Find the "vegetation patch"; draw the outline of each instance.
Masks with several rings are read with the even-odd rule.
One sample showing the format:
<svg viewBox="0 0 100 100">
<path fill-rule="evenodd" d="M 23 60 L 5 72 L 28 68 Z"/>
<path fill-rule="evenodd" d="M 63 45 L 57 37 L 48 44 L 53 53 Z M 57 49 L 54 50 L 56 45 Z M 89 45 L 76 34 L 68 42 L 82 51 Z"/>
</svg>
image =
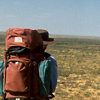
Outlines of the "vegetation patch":
<svg viewBox="0 0 100 100">
<path fill-rule="evenodd" d="M 57 87 L 55 92 L 55 96 L 57 96 L 52 100 L 100 100 L 100 39 L 98 38 L 80 38 L 74 37 L 76 38 L 70 37 L 64 37 L 62 38 L 55 36 L 56 37 L 56 41 L 54 45 L 52 45 L 48 46 L 47 51 L 48 52 L 53 56 L 56 58 L 58 66 L 58 82 Z M 4 48 L 5 50 L 4 43 L 4 36 L 6 35 L 2 35 L 1 37 L 0 35 L 0 60 L 3 59 L 4 55 Z"/>
</svg>

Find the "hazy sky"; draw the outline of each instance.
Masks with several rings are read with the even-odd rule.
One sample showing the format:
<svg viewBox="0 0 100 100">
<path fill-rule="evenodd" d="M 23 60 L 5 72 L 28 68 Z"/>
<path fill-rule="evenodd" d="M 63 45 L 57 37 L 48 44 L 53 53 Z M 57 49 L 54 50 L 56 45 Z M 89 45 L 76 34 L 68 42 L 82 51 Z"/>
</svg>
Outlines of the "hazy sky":
<svg viewBox="0 0 100 100">
<path fill-rule="evenodd" d="M 0 31 L 6 31 L 7 28 L 14 27 L 28 28 L 37 29 L 39 28 L 48 30 L 50 34 L 58 34 L 63 35 L 61 34 L 69 35 L 73 35 L 92 36 L 99 36 L 100 38 L 100 0 L 0 0 Z"/>
</svg>

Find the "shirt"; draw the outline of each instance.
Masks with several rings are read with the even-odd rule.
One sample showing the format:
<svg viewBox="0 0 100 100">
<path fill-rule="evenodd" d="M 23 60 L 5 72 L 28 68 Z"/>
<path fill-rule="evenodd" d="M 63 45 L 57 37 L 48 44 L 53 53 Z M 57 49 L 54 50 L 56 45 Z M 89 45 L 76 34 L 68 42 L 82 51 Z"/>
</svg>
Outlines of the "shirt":
<svg viewBox="0 0 100 100">
<path fill-rule="evenodd" d="M 50 75 L 51 85 L 52 83 L 51 87 L 52 85 L 52 92 L 54 92 L 56 88 L 57 82 L 57 76 L 58 78 L 57 73 L 57 63 L 54 57 L 52 56 L 50 56 L 46 59 L 50 61 L 50 69 L 52 73 Z"/>
</svg>

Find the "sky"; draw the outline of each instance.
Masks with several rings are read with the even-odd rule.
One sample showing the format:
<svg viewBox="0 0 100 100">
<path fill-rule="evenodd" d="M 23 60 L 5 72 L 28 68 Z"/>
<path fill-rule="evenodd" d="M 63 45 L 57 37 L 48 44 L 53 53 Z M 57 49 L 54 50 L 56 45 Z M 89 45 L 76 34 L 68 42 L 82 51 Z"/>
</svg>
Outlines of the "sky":
<svg viewBox="0 0 100 100">
<path fill-rule="evenodd" d="M 65 35 L 84 36 L 93 36 L 100 37 L 100 0 L 0 0 L 0 31 L 5 31 L 9 28 L 14 27 L 26 28 L 37 29 L 47 29 L 50 34 L 59 35 Z"/>
</svg>

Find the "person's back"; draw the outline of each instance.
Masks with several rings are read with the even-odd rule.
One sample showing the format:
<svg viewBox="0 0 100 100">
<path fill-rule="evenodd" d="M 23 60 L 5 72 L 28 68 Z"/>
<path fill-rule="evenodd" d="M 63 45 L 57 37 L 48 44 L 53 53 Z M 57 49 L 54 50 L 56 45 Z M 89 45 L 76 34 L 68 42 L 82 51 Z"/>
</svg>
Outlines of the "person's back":
<svg viewBox="0 0 100 100">
<path fill-rule="evenodd" d="M 51 92 L 54 92 L 56 88 L 57 82 L 57 63 L 55 58 L 50 54 L 46 52 L 45 51 L 48 45 L 50 45 L 54 43 L 55 39 L 53 38 L 49 38 L 49 34 L 48 31 L 42 29 L 38 29 L 37 32 L 39 33 L 43 40 L 43 44 L 44 54 L 45 59 L 49 60 L 50 62 L 51 73 L 52 72 L 50 75 L 51 85 Z"/>
</svg>

